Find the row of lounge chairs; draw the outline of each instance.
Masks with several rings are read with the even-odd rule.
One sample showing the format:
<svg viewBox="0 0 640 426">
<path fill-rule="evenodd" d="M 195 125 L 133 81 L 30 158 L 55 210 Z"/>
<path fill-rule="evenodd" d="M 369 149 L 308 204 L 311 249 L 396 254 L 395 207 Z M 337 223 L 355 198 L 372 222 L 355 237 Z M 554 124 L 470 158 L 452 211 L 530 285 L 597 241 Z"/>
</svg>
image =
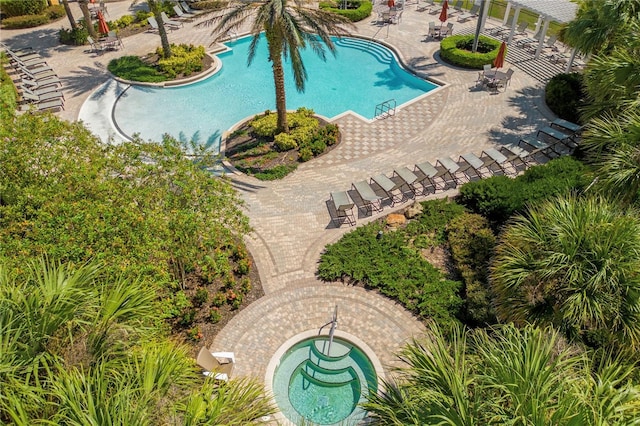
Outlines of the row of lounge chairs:
<svg viewBox="0 0 640 426">
<path fill-rule="evenodd" d="M 14 50 L 3 44 L 2 46 L 9 60 L 10 69 L 6 69 L 8 73 L 12 78 L 20 96 L 19 103 L 21 111 L 30 111 L 57 110 L 64 109 L 64 95 L 61 90 L 62 83 L 56 74 L 43 57 L 37 52 L 31 49 L 26 49 Z"/>
<path fill-rule="evenodd" d="M 186 2 L 182 1 L 173 5 L 173 9 L 177 20 L 172 19 L 163 12 L 161 14 L 164 27 L 171 31 L 184 27 L 182 20 L 186 20 L 189 21 L 194 18 L 199 14 L 205 12 L 192 9 Z M 159 31 L 159 25 L 154 16 L 147 19 L 150 27 L 150 31 Z"/>
<path fill-rule="evenodd" d="M 533 135 L 522 137 L 517 144 L 510 144 L 483 150 L 479 156 L 473 153 L 461 154 L 456 161 L 450 157 L 439 158 L 434 164 L 427 161 L 414 165 L 413 169 L 403 167 L 394 169 L 391 176 L 379 173 L 368 180 L 353 182 L 349 191 L 331 192 L 330 199 L 333 209 L 330 213 L 333 222 L 338 227 L 345 223 L 356 225 L 356 205 L 358 211 L 364 210 L 365 214 L 383 211 L 383 203 L 391 206 L 417 196 L 453 188 L 464 183 L 498 174 L 510 176 L 515 176 L 525 169 L 541 162 L 539 156 L 543 156 L 548 159 L 571 152 L 577 146 L 582 127 L 562 119 L 556 119 Z"/>
</svg>

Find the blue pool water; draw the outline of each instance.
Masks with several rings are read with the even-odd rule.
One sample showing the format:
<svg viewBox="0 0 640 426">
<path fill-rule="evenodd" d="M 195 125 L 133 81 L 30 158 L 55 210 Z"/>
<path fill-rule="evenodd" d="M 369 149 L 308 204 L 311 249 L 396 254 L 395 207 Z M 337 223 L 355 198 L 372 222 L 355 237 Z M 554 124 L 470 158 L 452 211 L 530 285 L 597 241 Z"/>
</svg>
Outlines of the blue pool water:
<svg viewBox="0 0 640 426">
<path fill-rule="evenodd" d="M 274 396 L 281 412 L 296 425 L 302 422 L 320 425 L 355 425 L 363 419 L 366 413 L 357 405 L 365 400 L 366 394 L 377 391 L 377 377 L 371 362 L 359 348 L 346 341 L 337 338 L 332 342 L 330 352 L 326 336 L 302 341 L 295 345 L 284 354 L 274 374 L 273 383 Z"/>
<path fill-rule="evenodd" d="M 258 51 L 250 67 L 246 64 L 250 36 L 226 44 L 231 50 L 218 55 L 222 63 L 222 70 L 203 81 L 182 87 L 164 88 L 132 86 L 120 97 L 114 108 L 114 119 L 121 131 L 130 137 L 138 132 L 143 139 L 159 141 L 165 133 L 184 141 L 194 140 L 215 149 L 222 133 L 244 118 L 275 108 L 275 96 L 271 64 L 267 59 L 267 44 L 265 39 L 260 41 Z M 299 93 L 295 88 L 289 63 L 285 63 L 285 78 L 288 110 L 292 110 L 302 106 L 313 109 L 316 113 L 331 118 L 349 110 L 369 119 L 374 117 L 376 104 L 394 98 L 399 106 L 436 88 L 435 84 L 421 79 L 404 70 L 389 49 L 377 43 L 351 38 L 335 39 L 337 53 L 335 57 L 329 53 L 325 62 L 309 49 L 304 50 L 302 56 L 308 75 L 304 93 Z"/>
</svg>

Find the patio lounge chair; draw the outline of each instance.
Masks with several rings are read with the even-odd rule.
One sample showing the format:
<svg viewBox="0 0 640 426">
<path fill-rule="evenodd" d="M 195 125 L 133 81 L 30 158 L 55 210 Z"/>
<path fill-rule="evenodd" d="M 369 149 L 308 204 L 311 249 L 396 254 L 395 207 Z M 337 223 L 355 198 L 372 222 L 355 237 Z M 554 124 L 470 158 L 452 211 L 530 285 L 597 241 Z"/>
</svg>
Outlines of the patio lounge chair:
<svg viewBox="0 0 640 426">
<path fill-rule="evenodd" d="M 411 191 L 414 196 L 417 194 L 417 190 L 414 184 L 418 183 L 418 176 L 406 167 L 394 169 L 392 179 L 399 178 L 402 182 L 404 187 L 406 185 L 409 190 Z"/>
<path fill-rule="evenodd" d="M 165 12 L 161 12 L 161 16 L 164 24 L 166 26 L 175 27 L 176 29 L 179 28 L 183 27 L 184 24 L 182 22 L 173 20 L 168 17 Z"/>
<path fill-rule="evenodd" d="M 520 22 L 514 32 L 514 37 L 522 36 L 526 36 L 527 34 L 526 29 L 527 31 L 528 23 L 526 22 Z M 508 40 L 509 37 L 511 32 L 509 27 L 509 30 L 503 31 L 505 32 L 500 33 L 504 41 Z"/>
<path fill-rule="evenodd" d="M 21 111 L 29 111 L 33 110 L 38 111 L 43 111 L 51 109 L 64 109 L 64 104 L 63 100 L 59 98 L 49 100 L 42 102 L 30 103 L 21 105 L 20 108 Z"/>
<path fill-rule="evenodd" d="M 508 31 L 511 29 L 513 22 L 513 17 L 510 17 L 504 25 L 501 25 L 488 29 L 487 32 L 492 35 L 497 36 L 502 34 L 503 32 Z"/>
<path fill-rule="evenodd" d="M 20 85 L 29 87 L 32 89 L 36 89 L 51 86 L 61 86 L 62 84 L 60 79 L 56 76 L 52 76 L 44 78 L 39 79 L 31 78 L 27 76 L 23 75 L 20 79 Z"/>
<path fill-rule="evenodd" d="M 508 144 L 500 147 L 498 150 L 501 154 L 504 154 L 506 158 L 506 162 L 510 163 L 514 169 L 514 174 L 518 174 L 521 169 L 523 170 L 527 168 L 528 164 L 529 154 L 526 150 L 516 145 L 512 144 Z"/>
<path fill-rule="evenodd" d="M 431 8 L 435 7 L 435 1 L 433 0 L 423 0 L 422 3 L 423 3 L 421 6 L 421 2 L 422 1 L 418 0 L 416 10 L 419 11 L 431 10 Z"/>
<path fill-rule="evenodd" d="M 423 188 L 423 194 L 427 192 L 427 184 L 433 187 L 434 193 L 439 189 L 444 189 L 447 185 L 446 181 L 435 167 L 428 161 L 415 165 L 413 172 L 418 178 L 415 183 L 419 183 Z M 439 177 L 443 183 L 442 188 L 438 188 L 438 185 L 436 181 Z M 455 180 L 454 183 L 455 186 Z"/>
<path fill-rule="evenodd" d="M 539 140 L 533 136 L 528 136 L 520 138 L 518 145 L 528 151 L 528 156 L 524 159 L 528 166 L 530 162 L 535 161 L 535 156 L 540 153 L 550 159 L 552 158 L 551 151 L 555 151 L 553 147 L 544 142 Z"/>
<path fill-rule="evenodd" d="M 185 1 L 180 1 L 180 5 L 185 12 L 193 15 L 197 15 L 204 12 L 205 11 L 196 10 L 192 9 Z"/>
<path fill-rule="evenodd" d="M 235 357 L 233 352 L 210 352 L 207 348 L 203 347 L 200 351 L 196 360 L 197 364 L 205 370 L 202 374 L 212 377 L 217 380 L 228 381 L 232 373 L 235 362 Z"/>
<path fill-rule="evenodd" d="M 176 3 L 173 7 L 173 9 L 175 12 L 179 20 L 180 19 L 191 19 L 196 16 L 195 15 L 188 13 L 184 12 Z"/>
<path fill-rule="evenodd" d="M 53 99 L 60 99 L 64 100 L 64 95 L 59 91 L 44 93 L 40 95 L 37 95 L 31 92 L 23 91 L 21 95 L 22 101 L 26 102 L 37 103 Z"/>
<path fill-rule="evenodd" d="M 146 19 L 149 24 L 151 29 L 147 30 L 152 32 L 155 31 L 159 31 L 159 26 L 157 21 L 154 17 L 150 17 Z M 168 29 L 172 31 L 178 27 L 176 27 L 172 26 L 165 23 L 163 23 L 166 29 Z"/>
<path fill-rule="evenodd" d="M 28 86 L 21 82 L 18 84 L 18 88 L 22 90 L 23 92 L 38 96 L 54 92 L 60 92 L 60 87 L 56 84 L 52 84 L 41 86 Z"/>
<path fill-rule="evenodd" d="M 463 13 L 464 11 L 462 8 L 463 4 L 463 0 L 457 0 L 449 14 L 450 15 L 457 13 Z"/>
<path fill-rule="evenodd" d="M 335 218 L 332 214 L 332 221 L 339 227 L 347 220 L 351 226 L 356 225 L 356 219 L 353 210 L 355 204 L 351 201 L 346 191 L 342 191 L 338 192 L 333 192 L 329 195 L 334 205 L 336 212 Z"/>
<path fill-rule="evenodd" d="M 404 194 L 402 193 L 401 188 L 405 182 L 398 178 L 394 181 L 382 173 L 371 178 L 370 183 L 376 185 L 381 188 L 390 202 L 391 206 L 395 205 L 396 202 L 401 202 L 404 198 Z"/>
<path fill-rule="evenodd" d="M 579 137 L 583 129 L 583 126 L 579 125 L 563 119 L 557 118 L 550 123 L 550 127 L 555 128 L 570 135 L 569 137 L 575 142 L 577 137 Z"/>
<path fill-rule="evenodd" d="M 372 211 L 375 210 L 379 212 L 382 211 L 381 201 L 382 197 L 376 194 L 369 184 L 365 181 L 361 181 L 353 183 L 352 182 L 352 186 L 362 201 L 364 209 Z"/>
<path fill-rule="evenodd" d="M 57 77 L 56 73 L 50 69 L 29 69 L 24 67 L 20 66 L 15 67 L 16 70 L 21 77 L 26 77 L 32 80 L 40 81 L 40 80 L 52 77 Z"/>
<path fill-rule="evenodd" d="M 507 157 L 494 148 L 489 148 L 482 151 L 479 158 L 483 163 L 483 168 L 487 170 L 491 175 L 495 175 L 496 173 L 503 174 L 507 174 L 506 167 L 508 161 Z"/>
<path fill-rule="evenodd" d="M 516 40 L 516 45 L 524 48 L 531 44 L 538 44 L 543 34 L 542 33 L 542 29 L 540 29 L 533 37 L 529 37 L 522 39 Z"/>
<path fill-rule="evenodd" d="M 471 18 L 474 17 L 478 16 L 478 13 L 480 9 L 480 5 L 473 5 L 470 11 L 464 13 L 459 16 L 458 17 L 458 22 L 465 22 Z"/>
<path fill-rule="evenodd" d="M 460 156 L 457 161 L 458 168 L 454 176 L 456 179 L 461 178 L 465 178 L 467 182 L 480 179 L 482 178 L 482 174 L 480 170 L 483 166 L 483 162 L 476 156 L 472 153 L 467 153 Z"/>
<path fill-rule="evenodd" d="M 561 153 L 559 149 L 555 149 L 561 145 L 562 145 L 570 150 L 572 150 L 578 146 L 575 141 L 570 135 L 555 128 L 550 126 L 546 126 L 540 129 L 539 129 L 536 135 L 537 139 L 541 137 L 546 140 L 551 142 L 554 152 L 560 155 Z"/>
<path fill-rule="evenodd" d="M 449 157 L 444 157 L 437 160 L 435 166 L 434 166 L 438 173 L 436 174 L 444 180 L 445 184 L 448 182 L 453 183 L 453 187 L 457 186 L 458 182 L 455 176 L 459 168 L 459 165 Z"/>
</svg>

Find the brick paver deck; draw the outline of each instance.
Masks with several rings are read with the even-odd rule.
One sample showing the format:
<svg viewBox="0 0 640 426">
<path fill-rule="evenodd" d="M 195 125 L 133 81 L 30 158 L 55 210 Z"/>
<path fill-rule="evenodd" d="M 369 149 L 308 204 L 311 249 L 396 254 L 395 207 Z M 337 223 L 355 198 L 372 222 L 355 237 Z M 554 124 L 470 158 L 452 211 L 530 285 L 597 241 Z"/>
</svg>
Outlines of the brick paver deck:
<svg viewBox="0 0 640 426">
<path fill-rule="evenodd" d="M 328 154 L 300 166 L 296 172 L 280 181 L 262 182 L 243 175 L 233 175 L 233 181 L 244 199 L 254 232 L 247 241 L 257 263 L 266 295 L 238 314 L 210 344 L 214 350 L 234 351 L 238 359 L 236 374 L 263 377 L 273 351 L 289 338 L 305 330 L 317 329 L 328 321 L 334 305 L 340 305 L 339 328 L 364 340 L 386 366 L 393 361 L 393 354 L 406 340 L 422 331 L 424 327 L 400 306 L 376 294 L 344 285 L 319 282 L 314 275 L 319 255 L 326 244 L 337 241 L 349 228 L 336 229 L 332 226 L 326 203 L 330 192 L 349 189 L 352 182 L 424 161 L 434 162 L 440 156 L 456 157 L 470 151 L 478 154 L 485 148 L 516 141 L 516 135 L 530 132 L 544 124 L 551 115 L 542 103 L 542 84 L 529 74 L 517 70 L 506 92 L 495 94 L 475 88 L 476 72 L 445 65 L 438 56 L 439 42 L 425 40 L 428 22 L 438 17 L 416 10 L 415 4 L 409 4 L 399 24 L 380 29 L 373 16 L 357 25 L 357 34 L 369 37 L 378 32 L 378 38 L 397 49 L 402 60 L 419 75 L 445 81 L 447 85 L 430 95 L 401 109 L 393 117 L 368 123 L 352 116 L 337 119 L 343 134 L 343 143 Z M 2 38 L 10 47 L 34 46 L 63 79 L 67 108 L 58 115 L 69 120 L 77 120 L 82 105 L 90 98 L 100 98 L 101 93 L 94 90 L 110 80 L 106 65 L 113 57 L 151 53 L 160 43 L 157 34 L 144 33 L 124 39 L 124 49 L 99 55 L 88 53 L 87 47 L 60 46 L 57 42 L 57 30 L 69 23 L 63 20 L 44 27 L 19 31 L 3 30 Z M 169 33 L 170 42 L 210 45 L 209 30 L 187 22 L 185 28 Z M 110 20 L 132 11 L 131 1 L 108 2 Z M 475 25 L 475 19 L 463 24 L 455 23 L 454 33 Z M 386 207 L 383 213 L 357 219 L 361 224 L 392 211 Z"/>
</svg>

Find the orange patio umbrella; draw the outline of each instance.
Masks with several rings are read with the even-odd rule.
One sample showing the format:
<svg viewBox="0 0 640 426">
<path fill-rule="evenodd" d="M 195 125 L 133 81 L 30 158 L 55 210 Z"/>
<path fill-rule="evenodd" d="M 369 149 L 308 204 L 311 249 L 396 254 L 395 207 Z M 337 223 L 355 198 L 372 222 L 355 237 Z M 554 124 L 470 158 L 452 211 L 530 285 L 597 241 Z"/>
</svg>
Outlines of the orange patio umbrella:
<svg viewBox="0 0 640 426">
<path fill-rule="evenodd" d="M 442 4 L 442 9 L 439 18 L 439 20 L 443 23 L 447 20 L 448 16 L 448 0 L 444 0 Z"/>
<path fill-rule="evenodd" d="M 98 11 L 97 13 L 98 25 L 98 31 L 103 34 L 105 34 L 109 33 L 109 28 L 107 23 L 102 13 L 102 11 Z"/>
<path fill-rule="evenodd" d="M 504 59 L 506 51 L 506 45 L 504 41 L 501 44 L 497 55 L 493 62 L 493 66 L 497 69 L 503 67 L 504 63 Z"/>
<path fill-rule="evenodd" d="M 388 7 L 391 8 L 395 7 L 395 0 L 388 0 L 387 3 Z"/>
</svg>

